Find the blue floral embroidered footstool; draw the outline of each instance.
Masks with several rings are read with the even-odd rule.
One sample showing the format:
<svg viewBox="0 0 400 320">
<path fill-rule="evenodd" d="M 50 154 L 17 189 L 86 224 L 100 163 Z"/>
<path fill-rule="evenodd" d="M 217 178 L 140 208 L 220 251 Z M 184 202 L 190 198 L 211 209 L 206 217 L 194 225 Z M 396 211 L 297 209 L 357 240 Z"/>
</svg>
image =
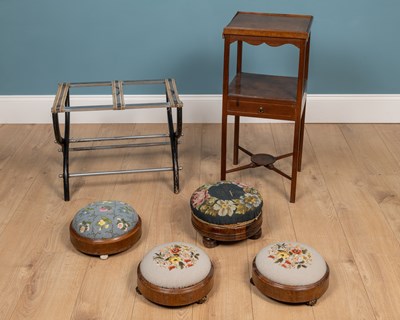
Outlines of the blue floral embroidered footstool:
<svg viewBox="0 0 400 320">
<path fill-rule="evenodd" d="M 269 245 L 262 249 L 256 256 L 253 261 L 252 276 L 251 283 L 255 285 L 264 295 L 281 302 L 292 303 L 305 303 L 309 305 L 314 305 L 317 301 L 326 291 L 329 285 L 329 267 L 321 255 L 314 249 L 308 245 L 296 242 L 277 242 Z"/>
<path fill-rule="evenodd" d="M 206 301 L 207 297 L 213 286 L 213 276 L 214 270 L 213 265 L 207 254 L 203 250 L 192 244 L 181 242 L 172 242 L 157 246 L 148 252 L 137 267 L 137 292 L 149 300 L 157 304 L 165 306 L 182 306 L 194 303 L 202 303 Z"/>
<path fill-rule="evenodd" d="M 203 244 L 208 248 L 216 247 L 219 241 L 237 241 L 247 239 L 257 239 L 261 237 L 262 231 L 262 211 L 263 201 L 259 192 L 253 187 L 248 186 L 244 184 L 227 181 L 220 181 L 214 184 L 206 184 L 198 188 L 192 195 L 190 201 L 192 216 L 192 225 L 203 237 Z"/>
<path fill-rule="evenodd" d="M 141 218 L 137 213 L 129 204 L 118 201 L 101 201 L 91 203 L 78 211 L 75 216 L 70 225 L 70 238 L 73 245 L 76 249 L 87 254 L 94 255 L 99 255 L 102 259 L 106 259 L 108 255 L 118 253 L 127 250 L 137 242 L 141 235 Z"/>
</svg>

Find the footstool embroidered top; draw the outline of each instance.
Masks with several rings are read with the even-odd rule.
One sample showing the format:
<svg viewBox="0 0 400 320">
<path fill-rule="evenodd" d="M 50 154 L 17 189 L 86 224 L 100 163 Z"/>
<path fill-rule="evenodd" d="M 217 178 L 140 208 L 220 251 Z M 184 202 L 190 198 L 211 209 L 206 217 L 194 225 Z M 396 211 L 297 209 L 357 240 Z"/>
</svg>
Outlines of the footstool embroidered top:
<svg viewBox="0 0 400 320">
<path fill-rule="evenodd" d="M 213 265 L 207 254 L 203 250 L 196 246 L 188 243 L 180 242 L 172 242 L 157 246 L 148 252 L 141 261 L 138 267 L 138 292 L 142 294 L 149 300 L 162 305 L 173 306 L 178 306 L 190 304 L 204 299 L 213 286 Z"/>
<path fill-rule="evenodd" d="M 296 303 L 307 302 L 315 303 L 318 298 L 326 291 L 328 287 L 329 267 L 321 255 L 313 248 L 303 243 L 286 241 L 270 244 L 261 250 L 256 256 L 253 262 L 253 282 L 264 294 L 277 300 Z"/>
<path fill-rule="evenodd" d="M 71 240 L 73 244 L 78 250 L 91 254 L 110 254 L 120 252 L 126 249 L 137 241 L 141 234 L 141 221 L 139 216 L 135 210 L 126 202 L 114 201 L 101 201 L 91 203 L 78 211 L 71 223 L 70 228 Z"/>
<path fill-rule="evenodd" d="M 92 239 L 108 239 L 120 236 L 128 232 L 133 229 L 138 221 L 138 215 L 134 209 L 129 204 L 118 201 L 101 201 L 99 202 L 94 202 L 89 204 L 85 207 L 78 211 L 73 220 L 72 226 L 77 233 L 84 237 Z"/>
<path fill-rule="evenodd" d="M 260 215 L 263 202 L 262 198 L 258 191 L 254 188 L 241 183 L 237 183 L 228 181 L 220 181 L 214 184 L 206 184 L 198 188 L 193 194 L 191 198 L 190 203 L 193 214 L 202 220 L 210 223 L 223 225 L 230 224 L 234 224 L 251 220 L 256 218 Z"/>
<path fill-rule="evenodd" d="M 190 244 L 179 242 L 172 242 L 155 247 L 144 257 L 140 265 L 140 270 L 144 278 L 152 283 L 161 287 L 170 288 L 183 288 L 197 283 L 204 279 L 209 273 L 211 269 L 211 262 L 208 256 L 202 249 Z"/>
</svg>

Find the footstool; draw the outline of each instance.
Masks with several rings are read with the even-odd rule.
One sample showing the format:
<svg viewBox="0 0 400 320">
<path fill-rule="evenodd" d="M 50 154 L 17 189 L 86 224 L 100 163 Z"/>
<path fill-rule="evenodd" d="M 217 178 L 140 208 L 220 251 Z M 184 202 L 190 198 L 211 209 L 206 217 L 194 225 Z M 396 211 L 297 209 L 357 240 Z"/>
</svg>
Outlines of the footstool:
<svg viewBox="0 0 400 320">
<path fill-rule="evenodd" d="M 192 225 L 203 237 L 203 243 L 205 247 L 210 248 L 217 246 L 219 241 L 237 241 L 247 239 L 257 239 L 261 237 L 262 231 L 262 211 L 263 201 L 261 196 L 255 188 L 244 184 L 227 181 L 220 181 L 214 184 L 206 184 L 198 188 L 192 195 L 190 201 L 192 216 Z"/>
<path fill-rule="evenodd" d="M 91 203 L 78 211 L 70 224 L 70 239 L 74 247 L 81 252 L 92 255 L 97 255 L 104 259 L 108 258 L 108 255 L 118 253 L 127 250 L 137 242 L 141 235 L 141 218 L 129 204 L 118 201 L 101 201 Z"/>
<path fill-rule="evenodd" d="M 207 295 L 213 287 L 213 265 L 208 256 L 204 251 L 194 245 L 181 242 L 171 242 L 156 247 L 146 254 L 138 266 L 137 271 L 137 286 L 136 291 L 149 300 L 157 304 L 167 306 L 182 306 L 194 303 L 204 303 L 207 299 Z"/>
<path fill-rule="evenodd" d="M 252 275 L 251 283 L 255 285 L 264 295 L 281 302 L 292 303 L 305 303 L 309 305 L 314 305 L 317 301 L 326 291 L 329 285 L 329 268 L 327 264 L 320 254 L 313 248 L 305 244 L 294 242 L 279 242 L 267 246 L 260 251 L 253 260 Z"/>
</svg>

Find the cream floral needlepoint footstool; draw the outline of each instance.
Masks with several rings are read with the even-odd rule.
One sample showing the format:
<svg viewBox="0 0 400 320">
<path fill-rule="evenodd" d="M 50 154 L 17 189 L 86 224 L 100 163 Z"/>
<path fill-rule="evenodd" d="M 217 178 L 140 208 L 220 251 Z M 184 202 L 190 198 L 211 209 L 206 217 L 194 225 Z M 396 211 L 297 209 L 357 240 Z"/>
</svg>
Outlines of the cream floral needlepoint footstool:
<svg viewBox="0 0 400 320">
<path fill-rule="evenodd" d="M 203 237 L 203 243 L 206 247 L 211 248 L 217 246 L 219 242 L 244 240 L 248 238 L 253 239 L 257 239 L 261 237 L 262 231 L 262 211 L 263 201 L 259 192 L 253 187 L 240 183 L 225 181 L 220 181 L 213 184 L 206 184 L 198 188 L 192 195 L 190 202 L 192 217 L 192 225 Z"/>
<path fill-rule="evenodd" d="M 75 216 L 70 225 L 70 238 L 73 245 L 76 249 L 84 253 L 92 255 L 97 255 L 104 259 L 108 258 L 108 255 L 118 253 L 126 250 L 133 246 L 139 239 L 141 235 L 141 218 L 137 213 L 129 204 L 119 201 L 101 201 L 91 203 L 78 211 Z"/>
<path fill-rule="evenodd" d="M 152 302 L 160 305 L 173 307 L 205 302 L 208 294 L 212 289 L 214 280 L 213 277 L 214 270 L 213 265 L 207 254 L 203 250 L 192 244 L 181 242 L 172 242 L 157 246 L 148 252 L 137 267 L 137 292 Z"/>
<path fill-rule="evenodd" d="M 305 303 L 313 306 L 317 301 L 326 291 L 329 285 L 329 268 L 327 264 L 320 254 L 314 249 L 308 245 L 296 242 L 277 242 L 269 245 L 262 249 L 256 256 L 253 261 L 252 274 L 251 283 L 255 285 L 264 295 L 279 301 L 289 303 Z"/>
</svg>

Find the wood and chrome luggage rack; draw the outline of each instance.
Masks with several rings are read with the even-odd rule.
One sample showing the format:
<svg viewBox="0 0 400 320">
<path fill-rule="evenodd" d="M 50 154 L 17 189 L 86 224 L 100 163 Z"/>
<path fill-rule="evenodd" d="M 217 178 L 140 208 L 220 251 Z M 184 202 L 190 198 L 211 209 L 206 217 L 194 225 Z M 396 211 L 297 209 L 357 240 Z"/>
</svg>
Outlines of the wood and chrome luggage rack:
<svg viewBox="0 0 400 320">
<path fill-rule="evenodd" d="M 173 171 L 174 192 L 179 193 L 179 171 L 181 168 L 178 164 L 178 141 L 182 134 L 182 110 L 183 104 L 180 100 L 174 79 L 162 79 L 160 80 L 139 80 L 119 81 L 97 82 L 73 83 L 59 83 L 58 89 L 51 112 L 55 137 L 55 142 L 61 146 L 61 151 L 63 154 L 63 173 L 59 176 L 63 178 L 64 188 L 64 201 L 70 201 L 69 178 L 76 177 L 152 172 Z M 126 136 L 79 138 L 70 138 L 70 127 L 71 123 L 70 112 L 85 111 L 123 110 L 132 109 L 149 109 L 151 108 L 166 108 L 167 112 L 168 133 Z M 172 167 L 148 168 L 140 169 L 71 173 L 69 171 L 69 155 L 71 151 L 88 151 L 121 148 L 148 147 L 166 145 L 171 145 Z M 112 99 L 112 105 L 72 106 L 70 102 L 70 91 L 74 88 L 81 88 L 84 87 L 111 87 Z M 166 99 L 162 102 L 140 103 L 129 104 L 125 102 L 124 92 L 124 88 L 136 85 L 163 85 L 165 88 L 165 95 Z M 70 144 L 115 141 L 123 141 L 147 139 L 162 139 L 164 138 L 170 141 L 160 141 L 141 143 L 125 143 L 117 144 L 70 147 Z M 59 117 L 60 112 L 65 114 L 64 137 L 61 133 Z M 174 125 L 174 121 L 172 109 L 176 109 L 176 125 Z"/>
</svg>

